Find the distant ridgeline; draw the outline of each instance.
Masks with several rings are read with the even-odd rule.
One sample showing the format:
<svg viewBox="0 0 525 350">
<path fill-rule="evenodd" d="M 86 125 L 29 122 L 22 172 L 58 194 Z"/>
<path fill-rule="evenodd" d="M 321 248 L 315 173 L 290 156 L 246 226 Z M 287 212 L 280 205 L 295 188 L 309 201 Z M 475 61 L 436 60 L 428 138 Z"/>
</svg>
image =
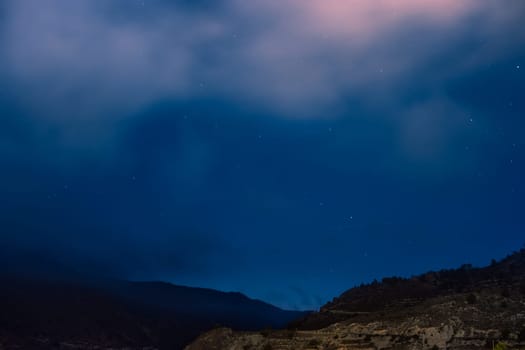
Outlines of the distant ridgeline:
<svg viewBox="0 0 525 350">
<path fill-rule="evenodd" d="M 11 274 L 0 279 L 0 350 L 15 349 L 41 350 L 54 349 L 181 349 L 201 333 L 220 325 L 242 330 L 253 330 L 265 327 L 283 327 L 292 320 L 304 316 L 303 312 L 286 311 L 260 301 L 251 299 L 239 293 L 226 293 L 209 289 L 184 287 L 161 282 L 93 281 L 89 282 L 59 278 L 51 279 L 37 279 L 26 276 L 17 278 Z"/>
</svg>

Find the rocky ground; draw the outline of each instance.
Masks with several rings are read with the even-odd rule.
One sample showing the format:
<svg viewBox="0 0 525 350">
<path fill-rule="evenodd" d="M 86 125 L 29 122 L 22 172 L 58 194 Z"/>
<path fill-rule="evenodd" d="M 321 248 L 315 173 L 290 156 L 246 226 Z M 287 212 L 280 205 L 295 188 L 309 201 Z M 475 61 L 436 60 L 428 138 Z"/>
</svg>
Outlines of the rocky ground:
<svg viewBox="0 0 525 350">
<path fill-rule="evenodd" d="M 507 311 L 495 318 L 477 306 L 444 297 L 439 304 L 427 305 L 428 311 L 415 316 L 402 319 L 387 318 L 373 322 L 355 322 L 350 319 L 318 330 L 297 330 L 249 332 L 233 332 L 228 329 L 217 329 L 202 336 L 186 349 L 195 350 L 215 349 L 220 350 L 273 350 L 310 349 L 340 350 L 361 349 L 377 350 L 384 349 L 455 349 L 459 350 L 476 349 L 492 349 L 492 343 L 504 342 L 511 348 L 525 348 L 525 301 L 513 302 Z M 484 300 L 479 302 L 500 302 L 496 300 Z M 505 317 L 507 322 L 500 322 L 500 317 Z M 478 318 L 480 326 L 475 326 Z M 447 317 L 448 313 L 456 316 Z"/>
<path fill-rule="evenodd" d="M 393 278 L 354 288 L 322 307 L 320 311 L 294 323 L 286 330 L 250 332 L 237 332 L 224 328 L 216 329 L 203 335 L 185 349 L 190 350 L 283 350 L 302 349 L 349 350 L 353 349 L 392 350 L 451 349 L 455 350 L 492 349 L 494 344 L 503 343 L 510 349 L 525 349 L 525 251 L 521 250 L 498 263 L 494 262 L 486 268 L 476 269 L 468 265 L 456 270 L 432 272 L 409 279 Z"/>
</svg>

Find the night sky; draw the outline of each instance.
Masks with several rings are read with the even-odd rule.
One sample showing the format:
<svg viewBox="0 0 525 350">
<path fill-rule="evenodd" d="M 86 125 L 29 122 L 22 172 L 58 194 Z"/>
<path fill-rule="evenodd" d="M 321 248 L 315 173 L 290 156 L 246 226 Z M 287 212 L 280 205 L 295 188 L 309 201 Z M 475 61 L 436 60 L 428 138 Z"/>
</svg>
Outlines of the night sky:
<svg viewBox="0 0 525 350">
<path fill-rule="evenodd" d="M 525 240 L 525 2 L 521 0 L 177 0 L 0 0 L 0 252 L 9 266 L 45 259 L 81 271 L 134 280 L 155 280 L 241 292 L 288 309 L 313 309 L 356 284 L 391 275 L 405 276 L 466 263 L 482 265 L 522 247 Z"/>
</svg>

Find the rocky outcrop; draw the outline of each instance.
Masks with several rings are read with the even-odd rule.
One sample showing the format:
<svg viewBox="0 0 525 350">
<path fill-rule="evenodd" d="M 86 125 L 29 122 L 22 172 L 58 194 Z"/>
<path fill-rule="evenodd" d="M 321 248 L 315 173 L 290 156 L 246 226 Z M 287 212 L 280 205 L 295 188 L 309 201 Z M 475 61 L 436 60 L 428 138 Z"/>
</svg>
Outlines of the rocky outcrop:
<svg viewBox="0 0 525 350">
<path fill-rule="evenodd" d="M 521 250 L 498 263 L 494 262 L 489 267 L 476 269 L 466 264 L 459 269 L 428 273 L 408 279 L 392 278 L 351 289 L 323 307 L 320 311 L 295 322 L 286 330 L 251 332 L 235 332 L 229 329 L 217 329 L 203 335 L 185 349 L 192 350 L 214 349 L 219 350 L 283 350 L 302 349 L 349 350 L 353 349 L 388 350 L 426 350 L 447 349 L 451 350 L 492 349 L 494 343 L 502 342 L 510 348 L 525 349 L 525 251 Z"/>
<path fill-rule="evenodd" d="M 305 349 L 348 350 L 354 349 L 371 350 L 404 349 L 408 350 L 441 349 L 454 349 L 458 350 L 477 349 L 491 349 L 493 343 L 498 343 L 503 336 L 502 331 L 495 329 L 479 329 L 465 326 L 459 319 L 453 319 L 446 323 L 436 326 L 422 327 L 418 325 L 418 319 L 395 324 L 379 322 L 365 324 L 354 323 L 346 324 L 335 324 L 323 329 L 314 331 L 277 331 L 266 333 L 236 333 L 228 329 L 219 329 L 208 333 L 202 336 L 185 350 L 282 350 Z M 518 340 L 519 335 L 515 333 L 508 333 L 504 342 L 512 348 L 525 346 L 525 342 Z"/>
<path fill-rule="evenodd" d="M 519 339 L 521 335 L 515 332 L 495 329 L 481 329 L 468 326 L 456 316 L 446 322 L 438 325 L 424 326 L 426 322 L 422 319 L 414 318 L 399 322 L 391 322 L 351 323 L 347 322 L 337 323 L 319 330 L 292 330 L 251 333 L 247 332 L 234 332 L 229 329 L 217 329 L 202 336 L 189 346 L 185 350 L 281 350 L 303 349 L 348 350 L 354 349 L 369 350 L 404 349 L 408 350 L 443 349 L 465 350 L 470 349 L 491 349 L 493 344 L 502 341 L 512 348 L 519 346 L 525 347 L 525 339 Z M 525 318 L 520 321 L 525 323 Z"/>
</svg>

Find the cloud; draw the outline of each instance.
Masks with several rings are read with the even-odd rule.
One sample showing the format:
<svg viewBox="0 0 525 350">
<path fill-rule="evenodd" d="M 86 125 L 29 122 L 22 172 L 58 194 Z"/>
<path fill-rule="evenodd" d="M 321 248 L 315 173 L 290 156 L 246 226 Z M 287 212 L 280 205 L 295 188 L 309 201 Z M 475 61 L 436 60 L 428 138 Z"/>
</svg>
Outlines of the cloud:
<svg viewBox="0 0 525 350">
<path fill-rule="evenodd" d="M 120 19 L 109 11 L 109 6 L 100 1 L 76 1 L 50 0 L 45 2 L 25 0 L 9 2 L 4 52 L 7 56 L 8 68 L 16 86 L 22 89 L 34 103 L 35 112 L 46 116 L 72 119 L 96 114 L 127 111 L 168 94 L 183 96 L 191 92 L 192 77 L 188 76 L 192 70 L 192 63 L 196 59 L 191 49 L 202 41 L 212 39 L 222 29 L 211 20 L 201 19 L 171 11 L 168 15 L 161 9 L 150 20 L 142 21 L 126 18 Z"/>
<path fill-rule="evenodd" d="M 426 39 L 431 40 L 463 30 L 461 24 L 474 14 L 493 9 L 492 2 L 437 0 L 423 2 L 412 0 L 370 2 L 365 0 L 257 1 L 224 0 L 213 6 L 192 7 L 181 1 L 171 3 L 151 0 L 123 2 L 119 1 L 7 0 L 5 6 L 6 20 L 2 30 L 4 71 L 14 89 L 23 95 L 32 113 L 61 121 L 89 119 L 99 116 L 108 119 L 120 117 L 163 98 L 182 99 L 211 96 L 219 96 L 242 103 L 254 103 L 267 110 L 294 117 L 325 117 L 340 112 L 349 95 L 362 97 L 376 86 L 394 89 L 413 68 L 425 63 L 431 54 L 440 54 L 440 42 L 413 47 L 407 41 L 414 40 L 405 30 L 436 30 Z"/>
</svg>

